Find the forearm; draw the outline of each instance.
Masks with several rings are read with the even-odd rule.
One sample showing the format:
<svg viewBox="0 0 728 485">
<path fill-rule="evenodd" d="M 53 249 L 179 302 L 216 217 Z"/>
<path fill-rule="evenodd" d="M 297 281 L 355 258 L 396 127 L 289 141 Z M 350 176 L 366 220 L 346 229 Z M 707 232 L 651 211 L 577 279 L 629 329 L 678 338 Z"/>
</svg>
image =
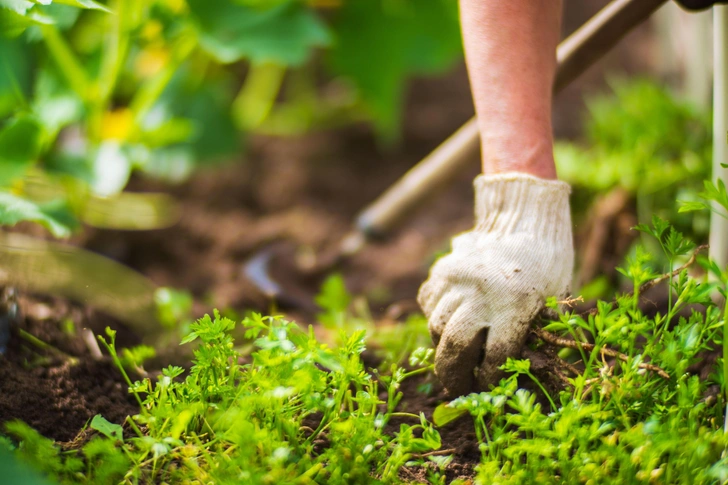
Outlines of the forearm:
<svg viewBox="0 0 728 485">
<path fill-rule="evenodd" d="M 556 64 L 555 54 L 559 37 L 562 0 L 460 0 L 462 29 L 468 70 L 481 135 L 483 172 L 489 174 L 508 172 L 521 172 L 545 178 L 557 178 L 553 157 L 553 142 L 551 118 L 551 92 Z"/>
</svg>

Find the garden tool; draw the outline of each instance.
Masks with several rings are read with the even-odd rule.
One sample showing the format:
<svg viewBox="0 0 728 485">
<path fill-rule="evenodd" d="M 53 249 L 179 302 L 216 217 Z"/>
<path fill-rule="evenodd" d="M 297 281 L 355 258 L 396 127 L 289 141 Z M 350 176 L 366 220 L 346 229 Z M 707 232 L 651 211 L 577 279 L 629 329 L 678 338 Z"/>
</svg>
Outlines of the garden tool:
<svg viewBox="0 0 728 485">
<path fill-rule="evenodd" d="M 332 253 L 320 255 L 315 261 L 297 265 L 298 273 L 306 278 L 319 276 L 330 271 L 343 261 L 359 252 L 368 241 L 384 236 L 418 206 L 448 184 L 478 156 L 479 142 L 477 119 L 473 117 L 427 156 L 411 169 L 359 214 L 352 229 L 341 241 L 337 249 Z M 553 89 L 554 93 L 558 93 L 615 45 L 620 39 L 664 4 L 668 0 L 614 0 L 567 38 L 559 44 L 557 51 L 557 70 Z M 272 299 L 297 306 L 311 307 L 312 303 L 304 298 L 300 290 L 284 289 L 272 275 L 271 268 L 276 263 L 277 257 L 286 250 L 284 245 L 277 243 L 253 255 L 243 267 L 243 273 L 263 294 Z M 690 6 L 703 8 L 709 6 L 706 1 L 694 0 Z M 287 283 L 295 272 L 285 271 Z"/>
</svg>

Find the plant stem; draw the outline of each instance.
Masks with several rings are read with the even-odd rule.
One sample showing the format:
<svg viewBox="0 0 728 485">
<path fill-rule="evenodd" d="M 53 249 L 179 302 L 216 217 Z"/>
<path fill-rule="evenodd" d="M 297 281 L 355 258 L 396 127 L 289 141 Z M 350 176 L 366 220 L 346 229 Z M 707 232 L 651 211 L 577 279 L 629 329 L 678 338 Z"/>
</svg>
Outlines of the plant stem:
<svg viewBox="0 0 728 485">
<path fill-rule="evenodd" d="M 540 389 L 546 397 L 548 400 L 550 404 L 553 411 L 557 411 L 557 407 L 554 402 L 550 395 L 546 390 L 542 384 L 540 382 L 531 372 L 527 372 L 528 377 L 534 382 L 535 382 Z"/>
<path fill-rule="evenodd" d="M 66 41 L 54 25 L 41 25 L 40 27 L 43 35 L 43 39 L 46 44 L 49 51 L 59 70 L 70 86 L 82 100 L 86 102 L 90 100 L 92 96 L 89 90 L 90 84 L 86 72 Z"/>
<path fill-rule="evenodd" d="M 130 108 L 134 114 L 135 124 L 136 129 L 143 121 L 149 111 L 154 105 L 164 91 L 182 63 L 188 58 L 193 51 L 196 44 L 194 38 L 186 33 L 181 34 L 180 39 L 175 46 L 171 59 L 159 73 L 144 83 L 140 88 L 130 103 Z"/>
<path fill-rule="evenodd" d="M 233 116 L 239 128 L 248 130 L 257 128 L 269 115 L 280 91 L 286 70 L 284 66 L 272 63 L 264 63 L 262 64 L 252 64 L 241 89 L 233 103 Z"/>
<path fill-rule="evenodd" d="M 104 345 L 106 347 L 110 354 L 114 363 L 120 371 L 125 381 L 130 388 L 132 388 L 133 384 L 130 379 L 119 358 L 115 348 L 115 337 L 110 337 L 111 343 L 109 344 L 103 337 L 99 335 L 98 338 Z M 145 411 L 142 400 L 137 392 L 132 392 L 134 395 L 140 407 L 141 412 L 145 414 Z"/>
<path fill-rule="evenodd" d="M 46 351 L 57 356 L 64 360 L 66 360 L 73 365 L 78 364 L 78 359 L 47 343 L 22 329 L 17 330 L 19 336 L 28 342 L 42 350 Z"/>
<path fill-rule="evenodd" d="M 99 94 L 98 99 L 98 110 L 104 111 L 113 92 L 122 66 L 125 60 L 129 45 L 128 30 L 134 8 L 138 6 L 138 2 L 126 0 L 115 0 L 112 7 L 115 15 L 109 17 L 111 24 L 105 39 L 98 83 Z"/>
</svg>

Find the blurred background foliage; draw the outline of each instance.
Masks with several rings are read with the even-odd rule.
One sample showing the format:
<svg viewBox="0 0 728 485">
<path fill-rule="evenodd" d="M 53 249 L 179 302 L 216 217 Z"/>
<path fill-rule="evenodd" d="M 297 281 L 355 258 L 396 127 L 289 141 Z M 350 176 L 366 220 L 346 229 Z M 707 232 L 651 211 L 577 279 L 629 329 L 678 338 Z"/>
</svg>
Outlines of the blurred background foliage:
<svg viewBox="0 0 728 485">
<path fill-rule="evenodd" d="M 611 78 L 608 92 L 586 97 L 583 140 L 576 142 L 558 141 L 555 145 L 555 156 L 559 176 L 572 185 L 572 207 L 579 251 L 576 284 L 584 298 L 602 297 L 617 288 L 622 277 L 614 269 L 627 254 L 634 251 L 636 238 L 655 255 L 657 267 L 667 266 L 657 242 L 630 229 L 639 223 L 649 224 L 654 215 L 669 220 L 679 231 L 695 241 L 706 242 L 710 223 L 708 212 L 679 212 L 684 203 L 698 200 L 705 181 L 710 179 L 712 156 L 712 121 L 710 112 L 678 96 L 666 85 L 643 78 Z"/>
<path fill-rule="evenodd" d="M 131 199 L 122 193 L 133 171 L 172 181 L 184 180 L 197 166 L 241 158 L 246 133 L 293 135 L 363 121 L 371 123 L 383 144 L 397 140 L 406 83 L 411 76 L 441 73 L 460 61 L 461 51 L 456 1 L 442 0 L 111 0 L 0 0 L 0 224 L 11 225 L 23 220 L 38 221 L 58 237 L 68 236 L 80 223 L 127 229 L 162 227 L 176 219 L 164 197 Z M 141 215 L 136 219 L 123 216 L 132 208 Z"/>
</svg>

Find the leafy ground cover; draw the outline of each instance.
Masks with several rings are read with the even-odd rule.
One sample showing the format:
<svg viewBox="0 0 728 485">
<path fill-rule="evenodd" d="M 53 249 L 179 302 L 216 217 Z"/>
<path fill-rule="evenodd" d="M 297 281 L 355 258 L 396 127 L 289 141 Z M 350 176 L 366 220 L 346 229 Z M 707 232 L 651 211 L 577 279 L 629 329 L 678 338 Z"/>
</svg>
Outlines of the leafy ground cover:
<svg viewBox="0 0 728 485">
<path fill-rule="evenodd" d="M 658 218 L 652 225 L 641 226 L 651 251 L 633 252 L 621 275 L 634 291 L 546 319 L 535 331 L 521 358 L 508 364 L 515 376 L 488 393 L 465 397 L 449 405 L 418 348 L 429 345 L 421 317 L 397 323 L 397 302 L 372 318 L 361 298 L 349 295 L 341 279 L 329 279 L 317 301 L 324 309 L 313 335 L 283 319 L 239 316 L 225 309 L 221 318 L 202 319 L 192 328 L 198 339 L 143 363 L 149 352 L 130 331 L 117 332 L 118 359 L 142 402 L 140 406 L 119 368 L 109 357 L 95 358 L 81 337 L 83 326 L 109 340 L 104 327 L 124 328 L 115 321 L 75 305 L 20 296 L 20 307 L 26 311 L 21 328 L 38 340 L 20 338 L 0 367 L 29 392 L 10 403 L 11 392 L 1 393 L 2 421 L 20 417 L 42 434 L 16 422 L 6 429 L 6 444 L 14 454 L 62 481 L 93 484 L 103 479 L 144 483 L 182 480 L 234 481 L 249 475 L 251 481 L 335 483 L 405 482 L 410 483 L 561 481 L 693 482 L 723 482 L 722 386 L 722 313 L 709 297 L 725 284 L 707 284 L 696 264 L 672 276 L 673 291 L 650 282 L 688 260 L 697 248 Z M 151 274 L 168 258 L 171 262 L 170 280 L 183 273 L 198 286 L 196 307 L 209 292 L 206 280 L 179 263 L 204 247 L 211 253 L 197 265 L 227 256 L 231 269 L 245 251 L 243 230 L 226 235 L 215 226 L 233 227 L 241 221 L 227 190 L 211 190 L 204 178 L 198 190 L 223 218 L 197 217 L 194 237 L 181 241 L 169 233 L 126 235 L 121 249 L 99 235 L 89 241 L 116 253 Z M 387 274 L 377 252 L 346 271 L 360 274 L 367 265 L 378 264 L 373 280 Z M 156 240 L 165 249 L 162 256 L 142 253 Z M 396 290 L 411 295 L 421 275 L 414 274 L 410 285 Z M 176 254 L 171 244 L 189 244 L 191 252 Z M 265 235 L 265 230 L 243 220 L 242 228 Z M 720 187 L 705 193 L 721 200 Z M 188 355 L 201 340 L 200 355 Z M 266 444 L 252 447 L 250 435 Z M 233 180 L 223 171 L 223 188 Z M 42 406 L 28 407 L 29 400 L 37 400 Z M 389 255 L 402 254 L 394 244 Z M 100 469 L 99 460 L 113 464 Z M 206 193 L 224 194 L 211 200 Z M 180 327 L 181 339 L 189 332 Z"/>
<path fill-rule="evenodd" d="M 327 305 L 321 320 L 340 329 L 332 343 L 323 343 L 314 333 L 282 318 L 252 314 L 239 323 L 216 312 L 193 322 L 181 344 L 194 345 L 192 367 L 169 366 L 146 378 L 142 362 L 152 354 L 148 348 L 116 349 L 116 332 L 109 329 L 98 338 L 137 402 L 135 414 L 116 424 L 99 415 L 85 425 L 76 439 L 60 446 L 18 420 L 6 423 L 4 444 L 29 463 L 63 483 L 150 483 L 203 482 L 226 483 L 241 479 L 253 483 L 445 483 L 449 478 L 480 483 L 520 483 L 537 481 L 551 483 L 719 483 L 728 479 L 723 413 L 724 405 L 722 358 L 716 358 L 723 341 L 725 312 L 709 298 L 716 292 L 725 293 L 725 274 L 714 285 L 688 275 L 696 247 L 667 223 L 656 218 L 653 225 L 641 227 L 659 242 L 671 262 L 688 255 L 689 263 L 663 276 L 655 272 L 648 253 L 639 250 L 622 271 L 632 281 L 634 290 L 581 314 L 571 310 L 546 318 L 535 328 L 526 359 L 509 360 L 503 367 L 511 375 L 490 391 L 448 400 L 434 392 L 431 377 L 432 348 L 416 347 L 401 365 L 397 362 L 402 345 L 382 349 L 385 360 L 365 356 L 366 330 L 352 330 L 361 324 L 346 308 L 349 297 L 334 278 L 318 299 Z M 674 297 L 665 312 L 647 316 L 639 306 L 640 294 L 658 281 L 667 281 Z M 451 426 L 472 426 L 471 448 L 453 448 L 443 437 Z M 411 410 L 402 391 L 431 398 L 429 406 Z M 469 451 L 477 456 L 469 469 L 461 466 Z M 418 322 L 409 322 L 410 339 L 417 337 Z M 716 270 L 705 257 L 699 260 L 710 271 Z"/>
</svg>

